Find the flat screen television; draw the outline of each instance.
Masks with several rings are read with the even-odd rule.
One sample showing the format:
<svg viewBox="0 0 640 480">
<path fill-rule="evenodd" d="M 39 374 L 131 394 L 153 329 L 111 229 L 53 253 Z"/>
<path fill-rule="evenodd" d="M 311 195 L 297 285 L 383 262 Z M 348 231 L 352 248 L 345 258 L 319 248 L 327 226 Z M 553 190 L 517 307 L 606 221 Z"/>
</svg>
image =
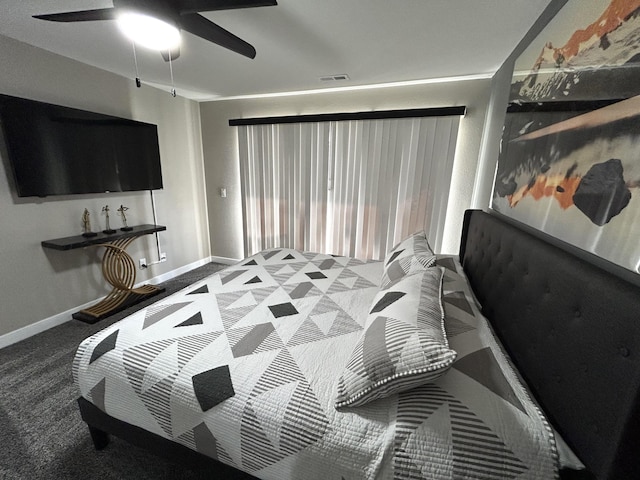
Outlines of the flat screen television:
<svg viewBox="0 0 640 480">
<path fill-rule="evenodd" d="M 9 162 L 19 197 L 134 191 L 158 189 L 163 188 L 157 126 L 152 124 L 4 95 L 0 95 L 0 119 Z"/>
</svg>

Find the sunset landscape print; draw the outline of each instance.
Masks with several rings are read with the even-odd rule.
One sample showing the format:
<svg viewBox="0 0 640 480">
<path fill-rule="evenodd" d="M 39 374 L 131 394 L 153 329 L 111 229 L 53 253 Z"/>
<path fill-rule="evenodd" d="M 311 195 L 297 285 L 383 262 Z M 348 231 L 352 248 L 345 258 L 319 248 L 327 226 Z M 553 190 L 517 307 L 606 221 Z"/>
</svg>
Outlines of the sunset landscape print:
<svg viewBox="0 0 640 480">
<path fill-rule="evenodd" d="M 640 142 L 640 0 L 596 0 L 590 1 L 570 0 L 556 17 L 521 56 L 516 63 L 504 129 L 491 208 L 634 271 L 640 267 L 640 248 L 636 239 L 640 233 L 640 159 L 638 153 Z"/>
</svg>

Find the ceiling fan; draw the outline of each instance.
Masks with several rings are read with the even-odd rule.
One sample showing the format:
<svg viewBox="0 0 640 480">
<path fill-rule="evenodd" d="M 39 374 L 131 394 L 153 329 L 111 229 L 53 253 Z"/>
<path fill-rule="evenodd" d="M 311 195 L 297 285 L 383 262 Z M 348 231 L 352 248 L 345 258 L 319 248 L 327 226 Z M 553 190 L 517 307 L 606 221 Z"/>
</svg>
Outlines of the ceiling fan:
<svg viewBox="0 0 640 480">
<path fill-rule="evenodd" d="M 140 22 L 146 22 L 152 26 L 164 28 L 157 33 L 158 46 L 145 45 L 161 51 L 165 61 L 175 60 L 179 54 L 180 29 L 252 59 L 257 55 L 253 46 L 199 14 L 199 12 L 278 5 L 276 0 L 113 0 L 113 7 L 97 9 L 47 14 L 32 16 L 38 19 L 59 22 L 77 22 L 107 20 L 117 20 L 123 30 L 135 41 L 144 45 L 146 38 L 132 38 L 136 35 L 141 35 L 147 30 Z"/>
</svg>

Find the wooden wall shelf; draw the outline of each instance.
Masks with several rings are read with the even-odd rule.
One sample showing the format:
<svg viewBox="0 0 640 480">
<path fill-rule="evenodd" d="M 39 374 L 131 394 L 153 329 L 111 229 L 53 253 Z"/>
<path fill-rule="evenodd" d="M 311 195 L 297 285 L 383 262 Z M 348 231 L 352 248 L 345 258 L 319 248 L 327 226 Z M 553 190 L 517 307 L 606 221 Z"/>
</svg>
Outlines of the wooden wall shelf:
<svg viewBox="0 0 640 480">
<path fill-rule="evenodd" d="M 98 231 L 96 236 L 90 237 L 79 235 L 49 240 L 40 242 L 43 247 L 58 250 L 69 250 L 107 243 L 121 238 L 134 237 L 166 230 L 166 226 L 147 224 L 132 227 L 132 230 L 128 231 L 117 230 L 115 234 L 106 234 Z"/>
</svg>

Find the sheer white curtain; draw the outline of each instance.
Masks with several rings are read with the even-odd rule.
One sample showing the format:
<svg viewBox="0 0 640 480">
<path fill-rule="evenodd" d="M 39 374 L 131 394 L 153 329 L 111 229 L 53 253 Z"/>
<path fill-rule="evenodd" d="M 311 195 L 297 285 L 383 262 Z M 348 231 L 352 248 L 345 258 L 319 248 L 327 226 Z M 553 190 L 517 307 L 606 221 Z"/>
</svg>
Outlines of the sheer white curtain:
<svg viewBox="0 0 640 480">
<path fill-rule="evenodd" d="M 440 249 L 460 116 L 430 117 L 238 126 L 245 232 L 245 254 L 250 255 L 265 248 L 284 247 L 370 259 L 381 259 L 393 245 L 415 231 L 424 230 L 435 252 Z"/>
</svg>

